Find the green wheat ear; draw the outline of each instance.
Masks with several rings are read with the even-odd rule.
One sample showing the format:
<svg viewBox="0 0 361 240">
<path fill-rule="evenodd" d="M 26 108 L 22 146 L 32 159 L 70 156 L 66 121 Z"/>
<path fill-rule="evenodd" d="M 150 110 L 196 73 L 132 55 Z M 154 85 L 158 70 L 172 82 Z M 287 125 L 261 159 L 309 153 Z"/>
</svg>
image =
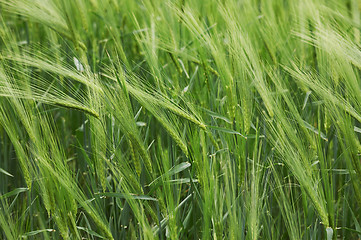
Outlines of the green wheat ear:
<svg viewBox="0 0 361 240">
<path fill-rule="evenodd" d="M 141 174 L 141 163 L 137 153 L 134 150 L 133 145 L 130 140 L 128 142 L 130 150 L 132 161 L 133 159 L 133 163 L 136 171 L 138 175 L 138 178 Z"/>
</svg>

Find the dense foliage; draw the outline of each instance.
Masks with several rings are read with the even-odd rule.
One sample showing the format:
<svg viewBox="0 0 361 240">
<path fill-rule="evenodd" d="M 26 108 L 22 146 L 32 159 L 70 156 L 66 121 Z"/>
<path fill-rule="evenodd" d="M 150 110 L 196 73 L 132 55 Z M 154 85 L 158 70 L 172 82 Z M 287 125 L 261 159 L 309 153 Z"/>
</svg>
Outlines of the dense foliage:
<svg viewBox="0 0 361 240">
<path fill-rule="evenodd" d="M 361 2 L 357 0 L 163 0 L 0 0 L 0 239 L 291 239 L 357 239 L 361 237 L 361 145 L 359 140 L 361 132 L 361 67 L 360 16 Z"/>
</svg>

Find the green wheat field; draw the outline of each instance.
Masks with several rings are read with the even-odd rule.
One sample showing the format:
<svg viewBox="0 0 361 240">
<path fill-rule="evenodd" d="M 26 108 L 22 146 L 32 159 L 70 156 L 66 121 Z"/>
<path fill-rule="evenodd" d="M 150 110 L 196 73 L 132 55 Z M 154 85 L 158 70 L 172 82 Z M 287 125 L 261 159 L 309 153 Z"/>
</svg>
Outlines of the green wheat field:
<svg viewBox="0 0 361 240">
<path fill-rule="evenodd" d="M 0 239 L 124 239 L 191 240 L 322 239 L 361 239 L 361 0 L 0 0 Z"/>
</svg>

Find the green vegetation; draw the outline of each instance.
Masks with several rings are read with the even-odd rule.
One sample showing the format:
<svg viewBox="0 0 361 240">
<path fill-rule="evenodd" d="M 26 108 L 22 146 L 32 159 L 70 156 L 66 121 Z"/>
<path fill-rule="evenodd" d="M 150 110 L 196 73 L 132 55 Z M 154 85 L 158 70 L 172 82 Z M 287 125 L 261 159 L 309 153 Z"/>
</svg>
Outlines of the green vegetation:
<svg viewBox="0 0 361 240">
<path fill-rule="evenodd" d="M 359 239 L 361 235 L 361 80 L 361 15 L 361 2 L 357 0 L 241 0 L 174 0 L 102 0 L 0 0 L 0 239 L 296 239 Z"/>
</svg>

